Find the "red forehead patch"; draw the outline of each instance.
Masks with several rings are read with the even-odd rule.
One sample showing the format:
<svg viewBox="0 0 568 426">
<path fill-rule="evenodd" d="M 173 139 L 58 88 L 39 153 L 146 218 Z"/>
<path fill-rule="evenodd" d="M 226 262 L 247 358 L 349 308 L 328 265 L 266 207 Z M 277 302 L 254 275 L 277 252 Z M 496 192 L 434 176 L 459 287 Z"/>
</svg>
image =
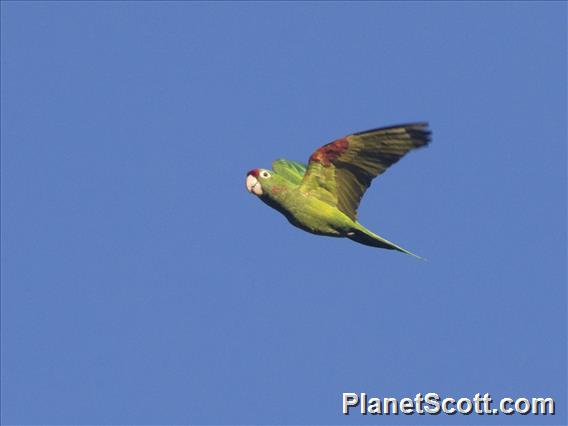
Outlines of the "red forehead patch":
<svg viewBox="0 0 568 426">
<path fill-rule="evenodd" d="M 253 177 L 258 177 L 259 175 L 259 169 L 253 169 L 247 172 L 247 176 L 250 175 L 255 176 Z"/>
<path fill-rule="evenodd" d="M 328 144 L 323 146 L 314 152 L 310 158 L 310 161 L 316 161 L 320 163 L 324 166 L 330 166 L 333 160 L 337 158 L 347 150 L 349 146 L 349 142 L 346 136 Z"/>
</svg>

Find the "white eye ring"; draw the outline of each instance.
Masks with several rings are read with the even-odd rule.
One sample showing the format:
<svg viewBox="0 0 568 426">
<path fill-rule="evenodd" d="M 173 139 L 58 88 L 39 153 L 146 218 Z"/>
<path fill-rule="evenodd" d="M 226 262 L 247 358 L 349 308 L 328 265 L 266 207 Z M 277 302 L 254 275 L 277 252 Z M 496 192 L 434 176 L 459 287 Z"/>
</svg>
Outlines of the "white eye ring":
<svg viewBox="0 0 568 426">
<path fill-rule="evenodd" d="M 270 173 L 266 171 L 262 171 L 260 174 L 261 177 L 263 178 L 267 178 L 271 177 Z"/>
</svg>

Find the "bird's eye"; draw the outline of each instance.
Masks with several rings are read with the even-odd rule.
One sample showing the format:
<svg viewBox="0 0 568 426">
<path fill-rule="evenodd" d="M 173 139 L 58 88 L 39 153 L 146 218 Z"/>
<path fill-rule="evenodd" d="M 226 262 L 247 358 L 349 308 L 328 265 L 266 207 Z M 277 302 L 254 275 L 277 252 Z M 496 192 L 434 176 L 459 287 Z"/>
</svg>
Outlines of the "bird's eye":
<svg viewBox="0 0 568 426">
<path fill-rule="evenodd" d="M 264 178 L 269 178 L 271 176 L 269 172 L 265 171 L 262 171 L 260 174 L 261 177 Z"/>
</svg>

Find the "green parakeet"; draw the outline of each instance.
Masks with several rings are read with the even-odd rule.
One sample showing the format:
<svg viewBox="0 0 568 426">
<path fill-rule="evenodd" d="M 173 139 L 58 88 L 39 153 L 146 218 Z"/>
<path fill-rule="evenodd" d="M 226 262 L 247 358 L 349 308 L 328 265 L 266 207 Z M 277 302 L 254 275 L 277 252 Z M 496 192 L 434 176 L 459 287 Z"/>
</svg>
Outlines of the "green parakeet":
<svg viewBox="0 0 568 426">
<path fill-rule="evenodd" d="M 311 155 L 307 166 L 298 162 L 281 159 L 272 162 L 273 170 L 255 169 L 248 171 L 246 179 L 246 187 L 249 192 L 271 207 L 282 213 L 292 225 L 313 234 L 336 237 L 345 237 L 362 244 L 369 246 L 395 250 L 419 257 L 397 245 L 375 234 L 360 224 L 357 219 L 357 210 L 362 197 L 374 178 L 379 175 L 413 149 L 425 146 L 429 143 L 431 134 L 426 123 L 413 123 L 374 129 L 357 133 L 341 138 L 319 148 Z"/>
</svg>

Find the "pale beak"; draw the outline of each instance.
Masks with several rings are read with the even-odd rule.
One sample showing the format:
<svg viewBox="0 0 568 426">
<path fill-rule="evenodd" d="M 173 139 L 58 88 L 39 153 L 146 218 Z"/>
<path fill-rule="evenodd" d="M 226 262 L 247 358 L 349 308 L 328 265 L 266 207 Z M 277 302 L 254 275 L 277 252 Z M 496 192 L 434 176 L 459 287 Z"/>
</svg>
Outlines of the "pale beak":
<svg viewBox="0 0 568 426">
<path fill-rule="evenodd" d="M 248 175 L 246 179 L 246 186 L 249 193 L 253 193 L 258 196 L 262 195 L 263 193 L 262 188 L 256 177 L 252 176 L 253 175 Z"/>
</svg>

